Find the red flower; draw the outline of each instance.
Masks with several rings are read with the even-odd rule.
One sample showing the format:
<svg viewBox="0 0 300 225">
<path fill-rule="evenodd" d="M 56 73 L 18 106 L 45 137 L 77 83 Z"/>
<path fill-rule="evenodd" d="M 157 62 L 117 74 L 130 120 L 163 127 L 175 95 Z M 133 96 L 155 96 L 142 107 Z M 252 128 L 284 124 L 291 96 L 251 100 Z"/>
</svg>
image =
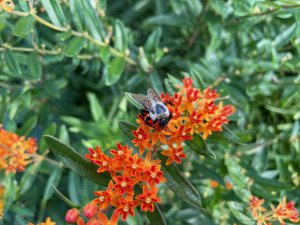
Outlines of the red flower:
<svg viewBox="0 0 300 225">
<path fill-rule="evenodd" d="M 126 193 L 130 195 L 134 195 L 134 192 L 133 187 L 137 182 L 138 181 L 134 178 L 130 178 L 130 176 L 126 174 L 123 174 L 123 176 L 112 177 L 116 184 L 113 186 L 115 190 L 115 194 L 118 195 L 123 195 Z"/>
<path fill-rule="evenodd" d="M 127 218 L 128 214 L 132 216 L 134 216 L 134 207 L 138 206 L 140 203 L 139 201 L 135 200 L 133 200 L 133 196 L 131 195 L 127 195 L 126 198 L 122 197 L 121 196 L 117 198 L 117 201 L 115 198 L 112 204 L 116 207 L 117 207 L 116 212 L 120 215 L 122 215 L 122 218 L 124 222 Z"/>
<path fill-rule="evenodd" d="M 150 191 L 146 184 L 143 184 L 143 194 L 140 194 L 136 196 L 136 200 L 137 199 L 141 201 L 142 201 L 141 206 L 142 211 L 146 211 L 146 213 L 149 209 L 152 213 L 154 210 L 154 205 L 153 203 L 161 202 L 161 200 L 160 198 L 156 196 L 158 191 L 158 188 L 154 188 L 154 189 Z"/>
<path fill-rule="evenodd" d="M 139 127 L 138 132 L 134 131 L 132 131 L 133 135 L 137 138 L 135 139 L 133 139 L 132 142 L 135 143 L 134 147 L 139 147 L 139 154 L 142 155 L 144 153 L 145 147 L 151 150 L 153 150 L 153 146 L 149 143 L 148 138 L 148 133 L 147 135 L 141 127 L 140 129 Z"/>
<path fill-rule="evenodd" d="M 176 132 L 172 132 L 171 137 L 168 142 L 168 144 L 172 144 L 176 142 L 177 146 L 181 145 L 182 140 L 183 141 L 192 139 L 192 136 L 188 135 L 192 129 L 193 128 L 187 128 L 186 130 L 184 125 L 181 125 L 177 131 Z"/>
<path fill-rule="evenodd" d="M 165 178 L 163 176 L 163 172 L 160 170 L 161 166 L 162 165 L 156 165 L 158 166 L 152 165 L 150 169 L 148 167 L 147 169 L 142 177 L 142 181 L 144 182 L 148 182 L 148 183 L 152 190 L 153 188 L 154 190 L 155 184 L 159 184 L 161 182 L 166 182 Z"/>
<path fill-rule="evenodd" d="M 174 96 L 174 99 L 171 95 L 170 99 L 174 107 L 178 107 L 182 102 L 182 96 L 178 96 L 178 95 L 177 91 Z"/>
<path fill-rule="evenodd" d="M 166 164 L 167 165 L 168 165 L 175 161 L 176 163 L 180 164 L 181 162 L 181 158 L 185 158 L 187 157 L 186 154 L 182 153 L 183 149 L 181 146 L 178 146 L 177 149 L 172 146 L 174 145 L 169 145 L 169 150 L 166 150 L 161 153 L 162 155 L 169 156 L 167 161 Z"/>
<path fill-rule="evenodd" d="M 118 150 L 111 149 L 110 152 L 115 158 L 114 159 L 116 162 L 118 167 L 119 166 L 125 163 L 125 161 L 129 156 L 130 155 L 132 154 L 133 150 L 131 147 L 129 150 L 128 145 L 125 145 L 124 147 L 119 143 L 117 143 L 117 148 Z"/>
<path fill-rule="evenodd" d="M 108 207 L 110 203 L 111 198 L 114 197 L 113 191 L 113 182 L 111 179 L 110 181 L 106 191 L 96 191 L 95 190 L 94 195 L 99 197 L 93 200 L 92 199 L 92 203 L 96 204 L 98 205 L 98 209 L 104 209 Z"/>
<path fill-rule="evenodd" d="M 103 154 L 99 146 L 97 146 L 96 149 L 96 151 L 91 148 L 88 148 L 88 149 L 90 153 L 90 155 L 88 154 L 85 155 L 86 158 L 92 161 L 96 160 L 100 158 L 101 158 L 102 154 Z"/>
<path fill-rule="evenodd" d="M 130 156 L 125 167 L 126 172 L 131 176 L 136 177 L 140 180 L 141 174 L 143 171 L 144 164 L 143 159 L 138 157 L 138 154 L 133 155 L 135 156 Z"/>
<path fill-rule="evenodd" d="M 170 103 L 169 102 L 169 94 L 168 92 L 165 96 L 163 92 L 161 92 L 161 101 L 162 101 L 166 104 Z"/>
</svg>

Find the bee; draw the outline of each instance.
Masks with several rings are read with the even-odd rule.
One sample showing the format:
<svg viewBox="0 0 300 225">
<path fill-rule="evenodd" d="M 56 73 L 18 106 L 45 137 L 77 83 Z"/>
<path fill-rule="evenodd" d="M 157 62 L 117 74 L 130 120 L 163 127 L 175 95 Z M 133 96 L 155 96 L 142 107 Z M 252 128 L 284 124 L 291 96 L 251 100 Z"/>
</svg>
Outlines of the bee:
<svg viewBox="0 0 300 225">
<path fill-rule="evenodd" d="M 161 99 L 155 90 L 154 90 L 150 88 L 150 89 L 147 90 L 147 95 L 137 94 L 132 94 L 132 97 L 139 103 L 143 105 L 146 109 L 142 109 L 140 110 L 143 116 L 145 115 L 143 114 L 149 114 L 149 116 L 145 117 L 145 123 L 153 128 L 154 126 L 148 122 L 150 121 L 148 120 L 152 119 L 154 125 L 157 122 L 159 126 L 160 126 L 162 130 L 168 123 L 171 119 L 173 114 L 169 112 L 169 110 L 166 105 Z"/>
</svg>

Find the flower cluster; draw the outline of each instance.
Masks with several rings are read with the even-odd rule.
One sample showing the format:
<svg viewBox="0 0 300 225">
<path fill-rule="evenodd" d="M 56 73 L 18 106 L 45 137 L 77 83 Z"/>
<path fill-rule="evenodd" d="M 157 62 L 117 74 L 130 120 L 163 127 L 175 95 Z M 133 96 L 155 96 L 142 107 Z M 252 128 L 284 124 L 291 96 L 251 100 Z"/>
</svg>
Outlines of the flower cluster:
<svg viewBox="0 0 300 225">
<path fill-rule="evenodd" d="M 12 0 L 0 0 L 0 10 L 1 8 L 8 12 L 12 12 L 12 11 L 14 8 L 14 4 Z"/>
<path fill-rule="evenodd" d="M 20 172 L 25 170 L 25 166 L 31 161 L 27 160 L 31 157 L 27 154 L 35 154 L 37 149 L 36 139 L 30 138 L 29 137 L 26 141 L 24 136 L 20 137 L 16 134 L 11 132 L 11 133 L 7 132 L 6 130 L 2 129 L 2 125 L 0 123 L 0 169 L 5 169 L 5 173 L 7 174 L 11 172 L 16 173 L 17 169 Z"/>
<path fill-rule="evenodd" d="M 282 202 L 280 202 L 275 208 L 272 204 L 271 207 L 272 210 L 268 211 L 264 207 L 260 206 L 264 203 L 264 199 L 258 199 L 257 197 L 253 196 L 249 196 L 249 199 L 250 205 L 247 210 L 252 210 L 252 214 L 253 216 L 257 221 L 257 225 L 269 225 L 272 223 L 269 221 L 279 221 L 282 225 L 286 224 L 284 222 L 285 219 L 289 219 L 290 221 L 295 223 L 299 222 L 298 213 L 298 212 L 294 206 L 294 202 L 290 201 L 289 203 L 286 203 L 286 198 L 284 195 Z"/>
<path fill-rule="evenodd" d="M 5 192 L 5 188 L 2 184 L 2 186 L 0 186 L 0 221 L 3 217 L 4 203 L 4 196 Z"/>
<path fill-rule="evenodd" d="M 49 217 L 47 217 L 46 221 L 41 223 L 35 224 L 38 225 L 56 225 L 56 223 L 55 222 L 51 222 L 51 218 Z M 35 225 L 32 223 L 28 223 L 30 224 L 26 224 L 29 225 Z"/>
<path fill-rule="evenodd" d="M 182 143 L 183 141 L 192 139 L 192 135 L 195 133 L 202 133 L 204 140 L 215 131 L 222 131 L 222 124 L 226 124 L 230 121 L 226 118 L 231 114 L 235 112 L 235 108 L 231 105 L 223 106 L 223 102 L 221 100 L 217 105 L 216 102 L 220 96 L 215 91 L 208 88 L 202 91 L 199 89 L 193 87 L 193 79 L 185 77 L 183 80 L 183 86 L 177 85 L 175 86 L 180 90 L 172 96 L 168 93 L 167 94 L 161 93 L 161 99 L 166 105 L 173 116 L 167 125 L 162 130 L 158 123 L 154 123 L 151 119 L 145 122 L 145 118 L 149 116 L 148 114 L 144 113 L 138 116 L 137 122 L 139 126 L 137 130 L 132 132 L 136 139 L 132 141 L 139 150 L 140 155 L 142 155 L 145 149 L 153 150 L 153 146 L 168 145 L 168 149 L 162 152 L 163 155 L 168 156 L 167 165 L 171 164 L 172 162 L 181 163 L 181 158 L 186 158 L 186 154 L 183 153 Z M 150 126 L 146 123 L 149 123 L 153 126 Z M 176 143 L 176 147 L 172 146 Z"/>
<path fill-rule="evenodd" d="M 204 140 L 213 131 L 221 131 L 221 125 L 230 121 L 225 118 L 234 112 L 234 107 L 230 105 L 224 107 L 221 101 L 217 106 L 215 102 L 219 96 L 216 92 L 216 90 L 212 91 L 208 88 L 202 92 L 192 86 L 193 82 L 192 79 L 183 78 L 183 86 L 177 86 L 180 90 L 173 96 L 161 94 L 161 99 L 172 114 L 172 118 L 163 129 L 159 124 L 151 120 L 144 120 L 149 116 L 146 111 L 139 115 L 137 121 L 139 125 L 138 129 L 131 131 L 134 137 L 132 143 L 139 148 L 139 154 L 133 154 L 133 149 L 117 143 L 117 149 L 112 149 L 109 151 L 112 157 L 102 152 L 98 145 L 95 149 L 89 148 L 89 154 L 84 156 L 99 167 L 97 173 L 109 172 L 112 178 L 109 183 L 106 191 L 95 191 L 94 194 L 98 197 L 91 201 L 90 209 L 96 205 L 98 210 L 91 210 L 94 213 L 86 214 L 84 212 L 85 217 L 90 219 L 87 223 L 88 225 L 99 224 L 98 220 L 103 221 L 107 221 L 103 224 L 116 224 L 120 215 L 125 222 L 128 215 L 135 216 L 134 208 L 140 205 L 142 211 L 154 211 L 154 204 L 162 201 L 157 195 L 158 189 L 157 185 L 166 181 L 161 170 L 160 160 L 154 158 L 157 150 L 164 150 L 160 153 L 168 157 L 166 166 L 174 162 L 181 163 L 181 159 L 188 157 L 183 152 L 182 142 L 191 139 L 194 133 L 203 133 Z M 80 217 L 78 212 L 73 210 L 66 213 L 66 221 L 70 223 L 77 221 L 77 224 L 84 225 L 84 220 Z M 102 214 L 112 207 L 116 208 L 115 209 L 110 221 Z M 136 193 L 135 185 L 142 187 L 142 193 Z M 168 146 L 168 150 L 160 148 L 162 145 Z M 142 156 L 146 149 L 151 150 L 147 152 L 145 157 Z"/>
<path fill-rule="evenodd" d="M 121 215 L 124 222 L 127 218 L 128 214 L 134 217 L 134 208 L 140 205 L 143 211 L 154 211 L 154 203 L 161 202 L 161 200 L 157 195 L 158 189 L 155 185 L 166 181 L 161 170 L 160 160 L 152 160 L 150 151 L 149 151 L 144 159 L 138 156 L 138 154 L 132 154 L 133 150 L 127 146 L 123 146 L 119 143 L 117 143 L 117 149 L 111 149 L 110 152 L 113 157 L 110 157 L 103 153 L 97 145 L 96 149 L 89 148 L 90 154 L 84 156 L 99 166 L 98 173 L 107 171 L 111 173 L 112 179 L 109 183 L 106 191 L 95 191 L 94 195 L 98 197 L 90 202 L 96 204 L 99 210 L 105 210 L 113 206 L 116 208 L 112 218 L 115 222 L 115 218 Z M 136 195 L 133 187 L 138 184 L 142 187 L 143 193 Z"/>
</svg>

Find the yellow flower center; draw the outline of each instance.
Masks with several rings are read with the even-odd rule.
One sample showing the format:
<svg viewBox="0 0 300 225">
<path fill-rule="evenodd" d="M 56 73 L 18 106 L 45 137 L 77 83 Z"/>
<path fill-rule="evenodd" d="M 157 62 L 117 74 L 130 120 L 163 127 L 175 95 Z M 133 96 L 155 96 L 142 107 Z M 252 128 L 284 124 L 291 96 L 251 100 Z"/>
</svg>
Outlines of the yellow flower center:
<svg viewBox="0 0 300 225">
<path fill-rule="evenodd" d="M 194 96 L 193 92 L 190 96 L 191 97 L 193 98 Z"/>
<path fill-rule="evenodd" d="M 176 102 L 177 102 L 180 100 L 178 99 L 173 100 Z"/>
<path fill-rule="evenodd" d="M 156 178 L 156 174 L 157 173 L 153 172 L 152 171 L 151 176 L 153 179 Z"/>
<path fill-rule="evenodd" d="M 123 209 L 124 212 L 128 212 L 129 210 L 129 209 L 128 205 L 125 205 Z"/>
<path fill-rule="evenodd" d="M 173 113 L 172 116 L 175 117 L 176 115 L 176 113 Z"/>
<path fill-rule="evenodd" d="M 194 116 L 193 119 L 196 120 L 197 120 L 197 116 Z"/>
<path fill-rule="evenodd" d="M 106 197 L 102 196 L 100 197 L 99 198 L 100 202 L 102 202 L 106 199 L 104 198 Z"/>
<path fill-rule="evenodd" d="M 97 156 L 96 152 L 95 154 L 94 152 L 93 157 L 96 158 Z"/>
<path fill-rule="evenodd" d="M 107 161 L 103 161 L 102 165 L 105 166 L 108 164 Z"/>
<path fill-rule="evenodd" d="M 124 152 L 121 150 L 119 152 L 118 150 L 118 155 L 121 156 L 122 156 Z"/>
<path fill-rule="evenodd" d="M 152 203 L 151 202 L 151 198 L 146 198 L 146 201 L 144 201 L 148 204 Z"/>
<path fill-rule="evenodd" d="M 144 137 L 141 135 L 142 134 L 138 135 L 138 139 L 142 139 Z"/>
<path fill-rule="evenodd" d="M 183 136 L 187 135 L 186 134 L 184 130 L 181 134 Z"/>
<path fill-rule="evenodd" d="M 178 152 L 174 154 L 178 157 L 180 156 L 180 153 Z"/>
<path fill-rule="evenodd" d="M 127 184 L 124 180 L 121 184 L 121 188 L 122 186 L 123 188 L 127 186 Z"/>
<path fill-rule="evenodd" d="M 137 168 L 137 164 L 132 164 L 132 169 L 136 169 Z"/>
</svg>

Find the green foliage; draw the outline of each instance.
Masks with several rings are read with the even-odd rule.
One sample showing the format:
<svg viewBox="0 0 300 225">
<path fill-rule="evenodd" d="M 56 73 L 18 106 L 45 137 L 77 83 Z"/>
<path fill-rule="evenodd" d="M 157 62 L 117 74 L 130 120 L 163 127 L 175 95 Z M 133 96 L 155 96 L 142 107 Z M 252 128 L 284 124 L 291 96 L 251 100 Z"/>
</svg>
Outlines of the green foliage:
<svg viewBox="0 0 300 225">
<path fill-rule="evenodd" d="M 80 0 L 58 1 L 43 0 L 39 1 L 15 1 L 15 13 L 0 12 L 0 122 L 6 130 L 28 137 L 37 138 L 39 157 L 21 174 L 0 175 L 0 181 L 6 184 L 5 204 L 3 224 L 23 225 L 29 222 L 41 222 L 48 215 L 58 224 L 64 224 L 64 213 L 72 206 L 81 207 L 95 197 L 92 192 L 104 189 L 110 178 L 109 174 L 96 174 L 97 167 L 81 157 L 88 153 L 87 148 L 99 145 L 102 151 L 114 148 L 117 142 L 132 145 L 133 136 L 131 131 L 137 127 L 135 120 L 141 106 L 132 99 L 130 93 L 144 93 L 151 87 L 160 92 L 174 94 L 184 75 L 193 77 L 195 87 L 203 89 L 210 87 L 218 90 L 225 105 L 231 103 L 237 109 L 221 132 L 216 132 L 204 141 L 201 136 L 196 136 L 184 146 L 184 151 L 188 156 L 181 165 L 164 168 L 168 183 L 159 187 L 159 195 L 163 202 L 156 205 L 155 214 L 137 212 L 135 217 L 122 224 L 239 224 L 253 224 L 254 220 L 248 209 L 248 195 L 255 195 L 265 199 L 264 207 L 268 208 L 284 196 L 290 201 L 296 201 L 295 207 L 299 209 L 299 176 L 300 148 L 299 144 L 300 94 L 300 57 L 300 4 L 296 1 L 264 1 L 178 0 L 162 1 L 100 0 L 90 1 Z M 210 186 L 211 179 L 221 184 L 215 189 Z M 230 191 L 226 189 L 225 182 L 230 182 L 233 187 Z M 76 173 L 62 165 L 61 160 Z M 210 210 L 212 215 L 198 208 Z M 30 11 L 30 7 L 36 8 L 36 12 Z"/>
</svg>

